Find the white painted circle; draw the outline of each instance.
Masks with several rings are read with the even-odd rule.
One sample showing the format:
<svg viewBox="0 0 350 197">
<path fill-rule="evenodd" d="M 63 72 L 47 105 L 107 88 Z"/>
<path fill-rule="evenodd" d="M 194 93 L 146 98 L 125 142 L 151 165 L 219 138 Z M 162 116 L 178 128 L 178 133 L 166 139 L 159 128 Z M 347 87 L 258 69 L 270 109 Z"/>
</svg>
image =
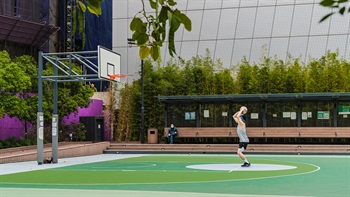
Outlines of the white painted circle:
<svg viewBox="0 0 350 197">
<path fill-rule="evenodd" d="M 241 167 L 242 164 L 202 164 L 198 165 L 192 165 L 186 166 L 186 168 L 202 170 L 224 171 L 267 171 L 284 170 L 288 170 L 298 168 L 295 166 L 284 165 L 272 164 L 251 164 L 251 166 L 249 167 Z"/>
</svg>

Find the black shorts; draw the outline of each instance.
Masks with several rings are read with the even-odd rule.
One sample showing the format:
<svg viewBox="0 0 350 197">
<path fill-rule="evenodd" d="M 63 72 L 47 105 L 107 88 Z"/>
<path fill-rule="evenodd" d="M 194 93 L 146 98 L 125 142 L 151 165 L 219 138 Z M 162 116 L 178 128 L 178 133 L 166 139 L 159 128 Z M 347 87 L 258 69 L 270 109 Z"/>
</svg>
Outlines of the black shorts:
<svg viewBox="0 0 350 197">
<path fill-rule="evenodd" d="M 244 150 L 246 150 L 249 143 L 245 142 L 240 142 L 238 148 L 239 149 L 244 148 Z"/>
</svg>

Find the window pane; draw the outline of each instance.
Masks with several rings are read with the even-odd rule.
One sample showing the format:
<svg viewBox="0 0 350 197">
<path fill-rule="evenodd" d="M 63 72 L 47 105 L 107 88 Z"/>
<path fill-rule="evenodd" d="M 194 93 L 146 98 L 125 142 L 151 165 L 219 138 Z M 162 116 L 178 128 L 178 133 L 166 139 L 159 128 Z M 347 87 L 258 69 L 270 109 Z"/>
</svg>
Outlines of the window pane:
<svg viewBox="0 0 350 197">
<path fill-rule="evenodd" d="M 218 31 L 218 23 L 220 15 L 220 11 L 218 10 L 206 10 L 208 11 L 204 11 L 203 22 L 201 29 L 200 36 L 200 40 L 212 39 L 216 39 Z M 222 20 L 226 20 L 224 19 L 222 18 Z"/>
<path fill-rule="evenodd" d="M 258 4 L 258 0 L 252 0 L 246 1 L 248 0 L 242 0 L 241 3 L 241 7 L 248 7 L 257 6 Z"/>
<path fill-rule="evenodd" d="M 236 40 L 234 43 L 234 49 L 232 55 L 232 64 L 235 65 L 240 62 L 243 58 L 244 57 L 248 57 L 250 52 L 250 49 L 251 39 L 246 39 L 248 40 Z"/>
<path fill-rule="evenodd" d="M 185 112 L 196 112 L 196 106 L 190 105 L 170 105 L 168 108 L 168 112 L 167 121 L 168 125 L 173 124 L 177 127 L 196 127 L 196 119 L 192 119 L 187 117 L 187 115 L 185 118 Z M 198 117 L 196 113 L 194 118 Z"/>
<path fill-rule="evenodd" d="M 201 41 L 200 43 L 199 41 L 198 55 L 204 56 L 206 55 L 206 51 L 208 48 L 210 53 L 213 57 L 214 47 L 215 49 L 215 42 L 217 41 Z"/>
<path fill-rule="evenodd" d="M 314 5 L 302 5 L 300 6 L 296 6 L 295 9 L 294 17 L 292 26 L 292 30 L 291 35 L 294 36 L 299 36 L 303 35 L 304 36 L 309 34 L 309 32 L 311 21 L 311 14 L 312 6 Z"/>
<path fill-rule="evenodd" d="M 192 28 L 191 32 L 189 32 L 185 31 L 184 33 L 183 40 L 198 40 L 199 38 L 200 29 L 201 25 L 201 22 L 200 22 L 202 18 L 203 11 L 188 11 L 186 15 L 193 21 L 192 24 Z"/>
<path fill-rule="evenodd" d="M 233 118 L 231 117 L 229 117 L 229 105 L 225 105 L 203 104 L 205 105 L 201 105 L 201 115 L 200 113 L 201 121 L 201 127 L 228 127 L 229 125 L 229 118 Z M 224 115 L 223 113 L 224 111 Z"/>
<path fill-rule="evenodd" d="M 335 14 L 331 19 L 331 23 L 330 34 L 347 34 L 348 32 L 349 26 L 349 22 L 350 18 L 349 17 L 345 17 L 341 15 L 337 14 Z"/>
<path fill-rule="evenodd" d="M 254 21 L 255 19 L 256 8 L 241 8 L 239 14 L 239 20 L 237 26 L 236 38 L 251 38 L 253 34 Z"/>
<path fill-rule="evenodd" d="M 220 59 L 222 62 L 225 68 L 229 68 L 230 66 L 231 58 L 232 54 L 232 50 L 233 40 L 222 40 L 224 41 L 218 40 L 217 43 L 216 50 L 215 54 L 214 59 Z"/>
<path fill-rule="evenodd" d="M 114 1 L 112 4 L 113 8 L 112 16 L 113 14 L 113 19 L 118 18 L 125 18 L 127 15 L 127 9 L 125 9 L 127 6 L 127 0 L 119 0 L 118 2 Z"/>
<path fill-rule="evenodd" d="M 330 23 L 330 18 L 329 18 L 321 23 L 318 22 L 326 15 L 330 12 L 329 10 L 317 5 L 315 5 L 314 8 L 314 10 L 312 18 L 311 35 L 323 35 L 328 33 L 328 31 Z"/>
<path fill-rule="evenodd" d="M 338 127 L 350 127 L 350 114 L 348 113 L 343 113 L 345 112 L 341 113 L 342 112 L 338 111 L 337 118 L 338 119 L 337 124 Z M 350 102 L 341 102 L 337 105 L 340 106 L 348 106 L 346 107 L 350 106 Z"/>
<path fill-rule="evenodd" d="M 274 13 L 274 8 L 272 7 L 260 7 L 258 9 L 256 22 L 254 34 L 254 37 L 271 37 L 273 19 Z"/>
<path fill-rule="evenodd" d="M 268 45 L 270 41 L 270 39 L 254 39 L 253 42 L 251 54 L 249 59 L 250 63 L 257 62 L 259 62 L 263 56 L 267 56 L 267 53 Z"/>
<path fill-rule="evenodd" d="M 205 9 L 208 9 L 221 8 L 222 3 L 223 5 L 223 0 L 212 0 L 208 1 L 205 1 Z"/>
<path fill-rule="evenodd" d="M 112 46 L 115 47 L 125 46 L 127 45 L 128 21 L 130 20 L 124 19 L 119 19 L 117 20 L 113 20 L 113 24 L 112 41 Z"/>
<path fill-rule="evenodd" d="M 239 6 L 239 2 L 241 1 L 235 0 L 223 0 L 223 7 L 225 8 L 230 7 L 231 8 L 238 7 Z"/>
<path fill-rule="evenodd" d="M 196 56 L 198 45 L 198 41 L 193 41 L 195 42 L 182 42 L 182 44 L 180 56 L 186 60 L 190 60 L 193 56 Z"/>
<path fill-rule="evenodd" d="M 290 32 L 292 16 L 293 6 L 280 6 L 282 7 L 277 7 L 274 20 L 273 31 L 273 36 L 289 36 Z"/>
<path fill-rule="evenodd" d="M 245 115 L 247 126 L 247 128 L 252 127 L 262 127 L 263 125 L 263 109 L 264 105 L 260 104 L 247 103 L 246 105 L 248 109 L 248 111 L 246 115 Z"/>
<path fill-rule="evenodd" d="M 280 59 L 284 59 L 286 56 L 287 49 L 288 43 L 288 38 L 273 38 L 271 41 L 271 45 L 269 51 L 270 49 L 269 56 L 269 57 L 273 57 L 275 56 Z"/>
<path fill-rule="evenodd" d="M 267 106 L 267 127 L 297 127 L 297 121 L 298 117 L 297 113 L 298 109 L 297 105 L 293 103 L 269 103 Z"/>
<path fill-rule="evenodd" d="M 200 0 L 192 1 L 194 0 L 189 0 L 188 5 L 188 10 L 201 9 L 205 8 L 204 7 L 204 4 L 205 0 Z"/>
<path fill-rule="evenodd" d="M 237 9 L 224 9 L 226 10 L 222 10 L 220 23 L 219 27 L 219 31 L 218 38 L 221 39 L 234 38 L 235 31 L 236 27 L 237 13 Z M 231 20 L 226 20 L 229 19 Z"/>
<path fill-rule="evenodd" d="M 288 48 L 288 53 L 292 55 L 293 58 L 301 58 L 302 62 L 303 60 L 304 62 L 306 49 L 307 39 L 309 38 L 305 37 L 293 37 L 290 39 L 289 50 Z"/>
<path fill-rule="evenodd" d="M 328 50 L 332 51 L 330 52 L 334 52 L 338 50 L 339 50 L 339 53 L 341 56 L 344 55 L 345 51 L 346 42 L 347 36 L 345 35 L 338 35 L 336 36 L 329 36 L 328 44 L 327 49 Z"/>
<path fill-rule="evenodd" d="M 319 102 L 315 102 L 313 103 L 304 103 L 303 105 L 302 112 L 307 112 L 307 120 L 302 120 L 301 125 L 307 127 L 318 127 L 329 126 L 333 126 L 333 112 L 334 108 L 333 107 L 333 103 Z"/>
<path fill-rule="evenodd" d="M 325 36 L 313 36 L 315 37 L 310 37 L 308 46 L 307 57 L 310 56 L 316 58 L 316 57 L 318 58 L 322 56 L 326 53 L 326 47 L 327 37 Z"/>
</svg>

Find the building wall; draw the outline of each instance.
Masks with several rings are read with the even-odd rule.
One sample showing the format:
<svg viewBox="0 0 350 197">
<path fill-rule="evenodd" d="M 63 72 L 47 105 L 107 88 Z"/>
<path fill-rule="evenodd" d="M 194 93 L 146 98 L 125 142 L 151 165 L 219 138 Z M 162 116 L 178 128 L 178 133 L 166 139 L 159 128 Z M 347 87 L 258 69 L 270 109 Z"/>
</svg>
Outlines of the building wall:
<svg viewBox="0 0 350 197">
<path fill-rule="evenodd" d="M 24 122 L 21 122 L 17 117 L 11 118 L 7 115 L 5 115 L 5 117 L 1 119 L 0 120 L 0 139 L 5 139 L 9 137 L 14 137 L 19 138 L 25 135 Z M 82 116 L 103 116 L 103 101 L 101 100 L 95 100 L 93 99 L 88 108 L 80 108 L 79 107 L 77 115 L 73 113 L 63 118 L 63 123 L 68 124 L 72 122 L 79 123 L 79 117 Z M 105 125 L 105 139 L 109 139 L 106 129 L 107 128 Z M 36 129 L 36 125 L 35 124 L 32 129 Z M 30 126 L 32 125 L 28 124 L 28 128 L 32 127 Z"/>
<path fill-rule="evenodd" d="M 82 116 L 103 116 L 103 104 L 104 106 L 103 100 L 96 100 L 94 98 L 92 104 L 91 102 L 88 108 L 80 108 L 78 109 L 78 113 L 76 114 L 73 113 L 63 118 L 63 123 L 68 124 L 69 124 L 72 122 L 79 123 L 79 118 Z M 110 140 L 109 129 L 106 124 L 106 120 L 105 119 L 104 130 L 104 139 L 106 140 Z"/>
<path fill-rule="evenodd" d="M 57 27 L 59 26 L 59 0 L 50 0 L 49 11 L 49 23 Z M 56 33 L 50 37 L 49 42 L 49 51 L 50 53 L 57 52 L 58 50 L 58 43 L 59 45 L 58 37 L 59 33 L 58 32 Z"/>
<path fill-rule="evenodd" d="M 350 51 L 349 40 L 349 26 L 350 18 L 347 14 L 343 16 L 336 14 L 322 23 L 319 23 L 320 19 L 332 11 L 319 5 L 320 0 L 177 0 L 176 7 L 187 15 L 192 21 L 192 32 L 187 32 L 181 25 L 175 36 L 175 43 L 177 54 L 186 60 L 190 60 L 195 55 L 205 55 L 205 49 L 209 49 L 213 59 L 220 59 L 226 68 L 238 64 L 245 56 L 250 63 L 259 62 L 262 56 L 276 57 L 285 61 L 289 54 L 306 62 L 311 58 L 318 58 L 325 54 L 327 50 L 335 51 L 338 49 L 340 55 L 348 59 Z M 113 0 L 113 50 L 121 54 L 121 73 L 129 74 L 128 80 L 134 79 L 129 75 L 135 75 L 137 79 L 140 68 L 140 61 L 138 57 L 138 48 L 127 46 L 127 38 L 131 38 L 132 33 L 129 29 L 129 25 L 135 14 L 142 10 L 142 3 L 138 0 Z M 163 64 L 170 59 L 166 42 L 161 50 Z M 145 3 L 146 11 L 150 11 L 150 3 Z"/>
<path fill-rule="evenodd" d="M 63 118 L 63 123 L 68 124 L 71 122 L 79 123 L 79 117 L 82 116 L 103 116 L 103 101 L 101 100 L 93 100 L 90 104 L 88 108 L 80 108 L 78 109 L 78 113 L 76 114 L 73 113 Z"/>
</svg>

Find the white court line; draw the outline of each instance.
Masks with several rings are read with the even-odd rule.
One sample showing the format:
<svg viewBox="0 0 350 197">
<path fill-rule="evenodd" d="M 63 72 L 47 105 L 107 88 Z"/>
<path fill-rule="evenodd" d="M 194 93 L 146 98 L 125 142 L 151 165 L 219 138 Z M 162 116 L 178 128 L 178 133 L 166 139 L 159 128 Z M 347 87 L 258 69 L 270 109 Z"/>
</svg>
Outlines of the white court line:
<svg viewBox="0 0 350 197">
<path fill-rule="evenodd" d="M 99 155 L 88 156 L 78 157 L 66 158 L 58 159 L 58 163 L 54 164 L 46 164 L 38 165 L 37 161 L 33 161 L 23 162 L 12 163 L 0 164 L 0 175 L 11 174 L 15 173 L 31 171 L 38 170 L 50 169 L 55 168 L 68 166 L 82 164 L 97 162 L 115 160 L 129 158 L 145 156 L 149 155 L 147 154 L 101 154 Z"/>
<path fill-rule="evenodd" d="M 88 156 L 84 157 L 66 158 L 67 163 L 62 163 L 59 158 L 59 164 L 48 164 L 38 165 L 36 161 L 24 162 L 5 164 L 0 164 L 0 175 L 7 174 L 37 170 L 47 169 L 66 166 L 80 164 L 82 164 L 82 159 L 86 158 L 85 162 L 87 163 L 120 159 L 136 157 L 147 156 L 150 154 L 100 154 L 102 155 Z M 300 162 L 295 162 L 293 163 L 306 164 L 311 165 L 316 167 L 317 169 L 307 172 L 294 174 L 284 175 L 269 176 L 265 177 L 253 178 L 244 179 L 228 180 L 203 181 L 197 181 L 193 182 L 189 181 L 183 182 L 145 183 L 141 185 L 148 184 L 174 184 L 193 183 L 216 182 L 239 181 L 244 181 L 264 179 L 276 178 L 302 175 L 316 172 L 316 171 L 320 170 L 320 167 L 312 164 Z M 141 183 L 112 183 L 110 184 L 54 184 L 57 185 L 136 185 Z M 53 185 L 51 184 L 45 184 L 41 183 L 39 184 L 35 184 L 31 183 L 30 185 Z M 164 154 L 163 156 L 171 156 L 172 154 L 168 155 Z M 26 185 L 22 183 L 18 183 L 21 185 Z M 204 156 L 212 156 L 210 155 L 201 155 Z M 15 182 L 10 184 L 16 184 Z"/>
<path fill-rule="evenodd" d="M 314 166 L 318 169 L 316 169 L 308 172 L 293 174 L 282 175 L 270 176 L 254 178 L 240 179 L 227 179 L 223 180 L 203 181 L 193 181 L 173 182 L 162 182 L 142 183 L 111 183 L 95 184 L 97 183 L 91 184 L 54 184 L 57 185 L 63 185 L 61 186 L 68 185 L 72 185 L 76 186 L 83 185 L 81 186 L 91 185 L 95 185 L 93 186 L 100 185 L 104 186 L 109 185 L 151 185 L 158 184 L 156 185 L 171 184 L 182 184 L 187 183 L 185 184 L 190 184 L 195 183 L 193 184 L 202 183 L 214 183 L 238 181 L 244 181 L 257 180 L 275 178 L 286 177 L 302 175 L 309 174 L 313 173 L 321 169 L 319 168 L 321 167 L 312 164 L 306 163 L 302 163 Z M 25 183 L 11 183 L 11 185 L 17 185 L 15 184 L 22 185 L 39 185 L 41 186 L 46 185 L 50 186 L 53 184 L 35 183 L 31 183 L 27 184 Z M 165 170 L 164 170 L 164 172 L 170 172 Z"/>
<path fill-rule="evenodd" d="M 25 188 L 0 188 L 0 192 L 2 196 L 11 197 L 16 197 L 23 196 L 24 193 L 26 197 L 51 196 L 49 197 L 60 197 L 64 196 L 69 197 L 109 197 L 113 196 L 124 197 L 140 197 L 138 196 L 147 197 L 176 197 L 180 196 L 193 197 L 296 197 L 296 196 L 268 195 L 256 195 L 234 194 L 207 193 L 185 192 L 180 192 L 158 191 L 144 191 L 122 190 L 90 190 L 68 189 L 35 189 L 29 188 L 31 189 Z M 304 197 L 302 196 L 297 196 L 298 197 Z"/>
<path fill-rule="evenodd" d="M 220 164 L 215 163 L 217 164 L 202 164 L 190 165 L 186 166 L 186 168 L 193 169 L 205 170 L 218 171 L 223 171 L 227 172 L 227 171 L 231 172 L 235 170 L 240 171 L 269 171 L 284 170 L 289 170 L 298 168 L 296 166 L 277 164 L 256 164 L 252 165 L 249 167 L 241 167 L 241 164 L 228 163 L 226 164 L 218 163 Z"/>
<path fill-rule="evenodd" d="M 233 169 L 228 172 L 230 173 L 240 168 L 241 167 L 237 167 Z"/>
<path fill-rule="evenodd" d="M 289 155 L 291 154 L 248 154 L 248 157 L 259 157 L 268 158 L 273 157 L 300 158 L 344 158 L 350 158 L 350 154 L 348 155 L 319 155 L 315 153 L 314 155 L 308 154 L 299 155 L 295 154 Z M 218 154 L 200 154 L 202 153 L 194 154 L 188 154 L 185 153 L 181 154 L 153 154 L 152 156 L 158 155 L 159 156 L 186 156 L 186 155 L 190 157 L 192 156 L 197 157 L 215 157 L 219 156 L 224 157 L 231 157 L 240 158 L 235 154 L 226 153 Z M 250 152 L 246 152 L 244 153 L 248 153 Z"/>
</svg>

